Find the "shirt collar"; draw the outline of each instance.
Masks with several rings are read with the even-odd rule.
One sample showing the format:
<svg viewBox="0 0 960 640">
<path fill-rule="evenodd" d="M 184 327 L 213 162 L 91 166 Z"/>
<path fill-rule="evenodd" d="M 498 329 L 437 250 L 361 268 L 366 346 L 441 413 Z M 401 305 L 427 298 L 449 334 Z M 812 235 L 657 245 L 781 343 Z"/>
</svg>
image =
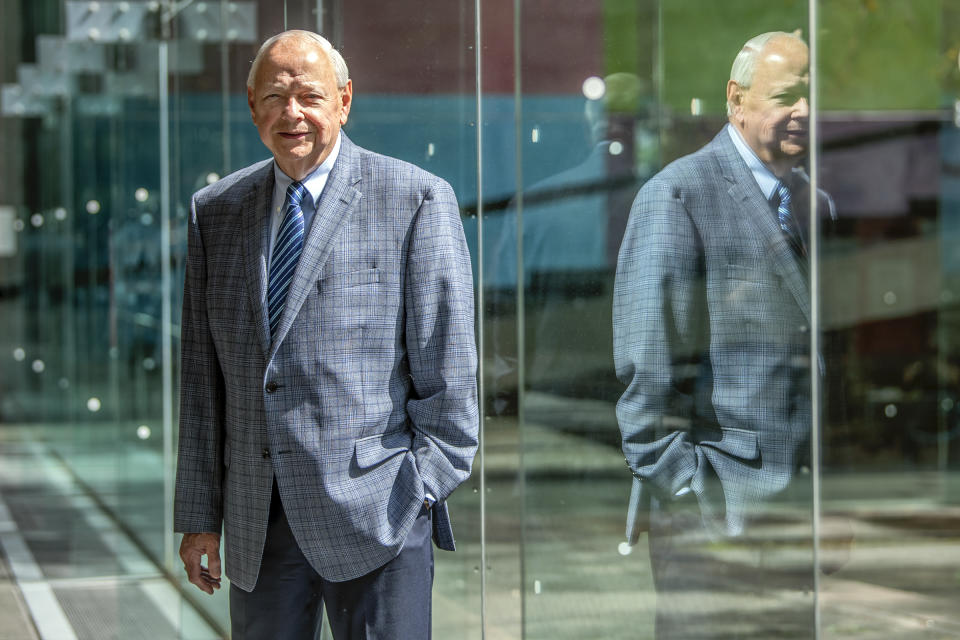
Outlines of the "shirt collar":
<svg viewBox="0 0 960 640">
<path fill-rule="evenodd" d="M 766 199 L 771 200 L 779 180 L 766 164 L 762 162 L 756 154 L 749 146 L 735 126 L 728 123 L 726 127 L 731 140 L 748 167 Z"/>
<path fill-rule="evenodd" d="M 341 135 L 339 132 L 333 149 L 326 159 L 300 182 L 305 186 L 311 197 L 312 203 L 315 207 L 338 156 L 341 146 Z M 285 174 L 274 160 L 274 174 L 276 186 L 280 193 L 285 194 L 293 179 Z"/>
</svg>

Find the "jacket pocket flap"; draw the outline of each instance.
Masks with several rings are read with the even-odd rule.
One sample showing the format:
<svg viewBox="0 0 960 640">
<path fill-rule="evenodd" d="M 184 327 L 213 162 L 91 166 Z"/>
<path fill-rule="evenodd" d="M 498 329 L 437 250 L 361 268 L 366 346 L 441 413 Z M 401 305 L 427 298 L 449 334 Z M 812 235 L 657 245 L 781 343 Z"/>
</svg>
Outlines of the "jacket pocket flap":
<svg viewBox="0 0 960 640">
<path fill-rule="evenodd" d="M 376 435 L 359 439 L 355 444 L 355 455 L 358 468 L 368 468 L 374 466 L 394 456 L 411 451 L 412 439 L 412 434 L 405 431 L 400 431 L 388 434 Z"/>
<path fill-rule="evenodd" d="M 724 270 L 725 279 L 736 281 L 761 285 L 774 285 L 778 283 L 778 277 L 768 270 L 763 270 L 742 265 L 730 264 L 726 264 Z"/>
<path fill-rule="evenodd" d="M 708 446 L 738 458 L 749 460 L 758 459 L 760 454 L 758 433 L 749 430 L 721 427 L 719 431 L 719 439 L 705 439 L 698 443 L 702 446 Z"/>
<path fill-rule="evenodd" d="M 318 284 L 321 289 L 329 288 L 332 289 L 358 286 L 366 284 L 376 283 L 380 281 L 380 270 L 377 268 L 370 268 L 361 270 L 331 274 L 320 279 Z"/>
</svg>

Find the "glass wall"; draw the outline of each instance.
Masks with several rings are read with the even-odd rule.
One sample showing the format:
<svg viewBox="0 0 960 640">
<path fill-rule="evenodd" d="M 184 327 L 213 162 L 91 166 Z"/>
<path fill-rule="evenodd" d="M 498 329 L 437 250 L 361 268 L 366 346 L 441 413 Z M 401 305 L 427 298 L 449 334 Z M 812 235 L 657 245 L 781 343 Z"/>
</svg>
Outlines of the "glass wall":
<svg viewBox="0 0 960 640">
<path fill-rule="evenodd" d="M 2 104 L 0 174 L 0 446 L 6 452 L 28 449 L 53 461 L 158 571 L 178 582 L 180 600 L 164 600 L 174 638 L 228 630 L 226 591 L 208 599 L 182 578 L 171 521 L 178 395 L 179 318 L 190 194 L 268 155 L 250 121 L 245 94 L 246 72 L 261 40 L 288 27 L 319 30 L 344 52 L 356 90 L 347 136 L 364 147 L 412 162 L 448 180 L 457 194 L 474 263 L 483 436 L 472 477 L 449 501 L 459 551 L 437 554 L 433 629 L 438 638 L 785 638 L 953 637 L 959 635 L 960 504 L 958 500 L 960 237 L 960 2 L 953 0 L 827 2 L 792 0 L 493 1 L 89 2 L 48 0 L 0 4 Z M 47 580 L 135 574 L 94 525 L 52 519 L 27 538 Z M 770 31 L 791 33 L 755 45 L 758 57 L 731 75 L 735 58 L 749 39 Z M 54 562 L 44 563 L 44 546 L 56 530 L 67 532 Z M 118 618 L 126 597 L 116 590 L 100 600 Z M 14 517 L 30 493 L 2 491 Z"/>
<path fill-rule="evenodd" d="M 911 637 L 918 633 L 946 637 L 956 632 L 957 616 L 951 605 L 960 586 L 954 567 L 957 561 L 957 408 L 957 210 L 951 192 L 957 121 L 958 43 L 955 30 L 958 6 L 952 2 L 867 3 L 850 13 L 824 2 L 820 10 L 820 129 L 817 142 L 819 181 L 836 203 L 836 221 L 822 235 L 820 292 L 822 349 L 825 360 L 821 450 L 820 556 L 825 575 L 821 582 L 823 635 L 839 638 L 853 630 Z"/>
</svg>

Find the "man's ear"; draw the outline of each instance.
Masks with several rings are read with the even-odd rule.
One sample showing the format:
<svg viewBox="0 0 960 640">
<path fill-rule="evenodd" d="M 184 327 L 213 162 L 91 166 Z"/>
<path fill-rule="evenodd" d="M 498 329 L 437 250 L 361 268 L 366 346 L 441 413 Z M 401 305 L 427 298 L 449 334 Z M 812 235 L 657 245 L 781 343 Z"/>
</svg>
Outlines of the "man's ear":
<svg viewBox="0 0 960 640">
<path fill-rule="evenodd" d="M 729 80 L 727 85 L 726 92 L 727 102 L 731 109 L 731 117 L 735 117 L 739 115 L 743 102 L 744 90 L 738 83 L 733 80 Z"/>
<path fill-rule="evenodd" d="M 254 104 L 254 92 L 252 88 L 248 86 L 247 90 L 248 104 L 250 111 L 252 120 L 256 123 L 256 120 Z"/>
<path fill-rule="evenodd" d="M 346 124 L 352 103 L 352 92 L 353 94 L 352 80 L 348 80 L 345 86 L 339 90 L 339 94 L 341 103 L 340 118 L 340 125 L 342 126 Z"/>
</svg>

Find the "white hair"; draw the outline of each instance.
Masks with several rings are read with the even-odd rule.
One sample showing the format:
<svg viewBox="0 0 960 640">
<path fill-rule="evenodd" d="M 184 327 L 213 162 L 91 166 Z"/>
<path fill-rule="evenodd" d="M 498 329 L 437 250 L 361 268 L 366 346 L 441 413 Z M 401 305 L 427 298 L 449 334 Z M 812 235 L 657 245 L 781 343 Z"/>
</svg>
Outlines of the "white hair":
<svg viewBox="0 0 960 640">
<path fill-rule="evenodd" d="M 729 80 L 735 82 L 742 88 L 747 89 L 751 87 L 759 58 L 761 53 L 767 44 L 772 40 L 779 37 L 793 38 L 803 43 L 799 30 L 794 32 L 775 31 L 763 33 L 752 38 L 745 43 L 735 58 L 731 70 Z M 727 116 L 732 115 L 733 107 L 728 99 L 727 104 Z"/>
<path fill-rule="evenodd" d="M 333 68 L 338 88 L 341 89 L 345 87 L 349 79 L 349 72 L 345 61 L 342 56 L 327 39 L 314 32 L 303 30 L 289 30 L 270 37 L 260 47 L 252 63 L 247 79 L 247 88 L 253 88 L 255 84 L 256 74 L 263 57 L 273 45 L 282 40 L 289 38 L 297 38 L 315 43 L 327 56 Z"/>
</svg>

